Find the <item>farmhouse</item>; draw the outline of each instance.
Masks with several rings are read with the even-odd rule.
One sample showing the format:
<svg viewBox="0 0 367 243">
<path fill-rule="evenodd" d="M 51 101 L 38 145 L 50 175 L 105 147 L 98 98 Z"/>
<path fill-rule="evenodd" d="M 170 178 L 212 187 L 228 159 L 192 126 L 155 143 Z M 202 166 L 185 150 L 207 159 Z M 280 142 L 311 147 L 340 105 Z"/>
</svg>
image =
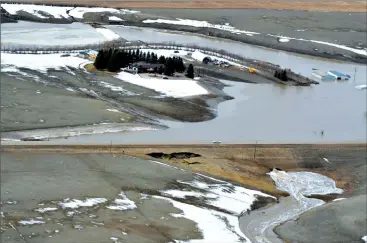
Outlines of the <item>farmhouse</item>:
<svg viewBox="0 0 367 243">
<path fill-rule="evenodd" d="M 328 71 L 328 74 L 332 76 L 337 80 L 349 80 L 350 76 L 346 74 L 341 73 L 337 71 Z"/>
<path fill-rule="evenodd" d="M 134 64 L 134 67 L 136 67 L 138 71 L 138 73 L 146 72 L 149 73 L 157 72 L 160 68 L 164 69 L 164 64 L 155 64 L 144 62 L 138 62 Z"/>
</svg>

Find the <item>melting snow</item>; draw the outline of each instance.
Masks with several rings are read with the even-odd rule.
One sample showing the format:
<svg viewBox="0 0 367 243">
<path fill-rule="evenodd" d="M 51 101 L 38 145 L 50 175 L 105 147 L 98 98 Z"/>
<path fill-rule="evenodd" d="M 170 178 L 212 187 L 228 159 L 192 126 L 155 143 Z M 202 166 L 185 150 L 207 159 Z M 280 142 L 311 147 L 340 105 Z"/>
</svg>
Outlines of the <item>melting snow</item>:
<svg viewBox="0 0 367 243">
<path fill-rule="evenodd" d="M 119 198 L 114 200 L 114 202 L 110 205 L 105 207 L 112 210 L 127 210 L 136 208 L 136 206 L 135 202 L 134 202 L 127 198 L 127 197 L 124 192 L 121 192 L 119 195 L 122 199 Z"/>
<path fill-rule="evenodd" d="M 1 53 L 1 65 L 11 65 L 17 67 L 26 68 L 40 71 L 45 73 L 49 69 L 57 69 L 69 67 L 78 68 L 80 64 L 85 62 L 87 60 L 74 56 L 61 57 L 62 54 L 17 54 Z M 2 67 L 0 71 L 3 71 Z"/>
<path fill-rule="evenodd" d="M 28 220 L 24 220 L 18 221 L 19 224 L 24 225 L 29 225 L 40 224 L 44 224 L 45 222 L 45 221 L 30 219 Z"/>
<path fill-rule="evenodd" d="M 332 201 L 338 201 L 346 199 L 347 198 L 337 198 Z"/>
<path fill-rule="evenodd" d="M 88 12 L 106 12 L 118 14 L 130 14 L 139 13 L 139 11 L 128 10 L 124 9 L 120 9 L 120 10 L 112 8 L 94 7 L 77 7 L 75 8 L 71 7 L 49 6 L 42 5 L 22 4 L 8 4 L 2 3 L 1 6 L 2 7 L 11 14 L 17 14 L 18 11 L 24 11 L 34 15 L 41 18 L 46 18 L 39 14 L 40 11 L 48 14 L 56 18 L 67 18 L 71 17 L 82 19 L 84 14 Z M 69 15 L 67 12 L 69 9 Z"/>
<path fill-rule="evenodd" d="M 107 202 L 107 199 L 103 198 L 86 198 L 85 200 L 71 199 L 73 200 L 68 199 L 64 199 L 64 201 L 63 202 L 59 202 L 58 205 L 65 209 L 66 208 L 71 208 L 73 209 L 81 207 L 90 207 L 103 203 Z"/>
<path fill-rule="evenodd" d="M 103 28 L 96 28 L 96 31 L 103 35 L 107 41 L 109 41 L 116 40 L 120 38 L 120 36 L 116 34 L 116 33 L 109 29 Z"/>
<path fill-rule="evenodd" d="M 342 45 L 326 42 L 315 40 L 309 40 L 301 38 L 296 38 L 284 36 L 268 34 L 266 35 L 279 38 L 279 40 L 283 39 L 292 40 L 296 40 L 310 42 L 332 46 L 337 48 L 346 50 L 362 55 L 367 56 L 367 50 L 362 50 L 354 48 L 349 47 Z"/>
<path fill-rule="evenodd" d="M 228 25 L 230 24 L 220 25 L 213 25 L 206 21 L 202 21 L 186 19 L 182 19 L 176 18 L 176 20 L 158 19 L 154 20 L 148 19 L 149 20 L 144 20 L 143 23 L 163 23 L 167 24 L 180 25 L 198 27 L 202 27 L 218 29 L 231 32 L 231 33 L 235 33 L 242 34 L 240 33 L 249 34 L 258 34 L 260 33 L 248 31 L 236 29 L 235 27 Z"/>
<path fill-rule="evenodd" d="M 105 109 L 108 111 L 113 112 L 120 113 L 122 112 L 116 109 Z"/>
<path fill-rule="evenodd" d="M 115 16 L 109 16 L 109 20 L 112 21 L 124 21 L 120 18 Z"/>
<path fill-rule="evenodd" d="M 214 198 L 218 197 L 214 194 L 206 194 L 198 192 L 193 191 L 189 191 L 171 190 L 165 190 L 167 191 L 162 191 L 162 194 L 168 195 L 172 197 L 179 198 L 185 198 L 189 196 L 193 197 L 204 198 L 208 197 L 209 198 Z"/>
<path fill-rule="evenodd" d="M 178 198 L 182 198 L 186 195 L 191 196 L 189 195 L 200 197 L 207 199 L 207 204 L 217 207 L 224 210 L 232 212 L 235 215 L 240 215 L 244 211 L 250 209 L 253 202 L 257 200 L 256 196 L 272 197 L 256 190 L 252 190 L 237 186 L 227 182 L 219 181 L 221 183 L 209 184 L 198 180 L 194 180 L 190 182 L 178 181 L 180 183 L 188 185 L 198 189 L 205 190 L 207 194 L 195 192 L 180 191 L 172 190 L 164 191 L 164 195 L 165 194 Z"/>
<path fill-rule="evenodd" d="M 43 213 L 51 211 L 55 211 L 58 209 L 54 207 L 48 207 L 46 208 L 39 208 L 34 210 L 41 213 Z"/>
<path fill-rule="evenodd" d="M 143 78 L 137 74 L 132 74 L 125 72 L 119 72 L 115 77 L 124 81 L 148 88 L 165 94 L 177 98 L 191 96 L 201 95 L 208 94 L 208 91 L 199 85 L 196 81 L 184 79 L 180 79 L 174 80 L 170 79 L 148 78 Z"/>
<path fill-rule="evenodd" d="M 205 209 L 195 206 L 183 203 L 168 198 L 157 196 L 153 196 L 156 198 L 163 199 L 168 201 L 172 203 L 174 207 L 181 209 L 184 212 L 180 214 L 170 214 L 174 217 L 181 217 L 189 219 L 197 223 L 198 227 L 202 234 L 203 239 L 195 239 L 188 241 L 191 243 L 217 243 L 221 242 L 232 243 L 245 241 L 249 242 L 249 239 L 243 234 L 239 228 L 238 223 L 237 217 L 228 214 L 222 213 L 212 210 Z"/>
<path fill-rule="evenodd" d="M 282 43 L 286 42 L 289 42 L 291 40 L 287 38 L 279 38 L 278 41 L 280 42 L 284 42 Z"/>
</svg>

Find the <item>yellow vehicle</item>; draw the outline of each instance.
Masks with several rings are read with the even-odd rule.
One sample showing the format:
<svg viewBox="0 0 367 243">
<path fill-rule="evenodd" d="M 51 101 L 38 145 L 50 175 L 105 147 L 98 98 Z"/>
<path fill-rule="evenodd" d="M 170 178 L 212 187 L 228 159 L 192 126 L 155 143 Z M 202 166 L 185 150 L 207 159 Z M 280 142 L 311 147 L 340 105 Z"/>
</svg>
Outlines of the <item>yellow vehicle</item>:
<svg viewBox="0 0 367 243">
<path fill-rule="evenodd" d="M 250 67 L 249 69 L 248 67 L 248 72 L 251 73 L 256 73 L 255 69 L 254 69 Z"/>
</svg>

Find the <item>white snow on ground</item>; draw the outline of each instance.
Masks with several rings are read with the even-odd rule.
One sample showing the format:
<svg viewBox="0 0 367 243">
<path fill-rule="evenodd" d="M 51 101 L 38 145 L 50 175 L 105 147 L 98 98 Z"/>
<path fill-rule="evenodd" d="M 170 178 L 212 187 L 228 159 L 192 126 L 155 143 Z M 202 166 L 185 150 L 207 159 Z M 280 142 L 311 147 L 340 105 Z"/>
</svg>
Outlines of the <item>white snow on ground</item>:
<svg viewBox="0 0 367 243">
<path fill-rule="evenodd" d="M 112 21 L 125 21 L 120 18 L 115 16 L 109 16 L 109 20 Z"/>
<path fill-rule="evenodd" d="M 105 109 L 108 111 L 113 112 L 120 113 L 122 112 L 116 109 Z"/>
<path fill-rule="evenodd" d="M 39 5 L 25 4 L 10 4 L 2 3 L 1 5 L 5 10 L 11 14 L 17 14 L 18 11 L 23 11 L 27 12 L 31 14 L 38 13 L 36 12 L 41 11 L 47 13 L 55 18 L 67 18 L 69 17 L 67 13 L 65 12 L 69 9 L 72 9 L 72 7 L 68 7 L 50 6 Z"/>
<path fill-rule="evenodd" d="M 124 89 L 123 88 L 122 86 L 117 86 L 109 83 L 107 82 L 101 81 L 97 84 L 101 84 L 100 85 L 106 88 L 109 88 L 111 91 L 122 92 L 126 95 L 134 95 L 136 94 L 132 92 Z"/>
<path fill-rule="evenodd" d="M 367 56 L 367 50 L 362 50 L 354 48 L 349 47 L 342 45 L 326 42 L 314 40 L 309 40 L 300 38 L 296 38 L 284 36 L 268 34 L 266 35 L 270 36 L 282 39 L 295 40 L 310 42 L 332 46 L 337 48 L 346 50 L 362 55 Z"/>
<path fill-rule="evenodd" d="M 241 242 L 244 238 L 248 242 L 250 242 L 244 234 L 240 230 L 238 225 L 238 221 L 237 217 L 228 214 L 222 213 L 212 210 L 200 208 L 199 207 L 183 203 L 168 198 L 157 196 L 153 197 L 166 200 L 172 203 L 174 207 L 181 209 L 184 212 L 180 214 L 171 214 L 171 216 L 176 217 L 181 217 L 189 219 L 197 223 L 198 227 L 202 234 L 203 239 L 194 239 L 187 242 L 194 243 L 224 243 L 222 242 L 230 243 Z M 224 222 L 227 221 L 228 225 Z"/>
<path fill-rule="evenodd" d="M 165 190 L 167 191 L 161 191 L 162 194 L 177 198 L 185 198 L 189 196 L 193 197 L 204 198 L 215 198 L 218 196 L 214 194 L 209 194 L 192 191 L 171 190 Z"/>
<path fill-rule="evenodd" d="M 43 72 L 47 72 L 47 69 L 57 69 L 64 68 L 68 67 L 79 68 L 80 64 L 87 60 L 74 56 L 61 57 L 62 54 L 19 54 L 1 53 L 1 72 L 4 72 L 3 65 L 8 68 L 10 68 L 6 66 L 9 65 L 22 68 L 26 68 L 35 70 Z M 6 73 L 9 69 L 5 69 Z"/>
<path fill-rule="evenodd" d="M 46 208 L 39 208 L 34 210 L 41 213 L 43 213 L 52 211 L 56 211 L 58 209 L 54 207 L 48 207 Z"/>
<path fill-rule="evenodd" d="M 27 219 L 29 220 L 22 220 L 18 221 L 19 224 L 24 225 L 30 225 L 39 224 L 43 224 L 46 222 L 41 220 Z"/>
<path fill-rule="evenodd" d="M 288 42 L 291 40 L 287 38 L 279 38 L 278 41 L 281 42 L 286 43 L 284 42 Z"/>
<path fill-rule="evenodd" d="M 107 41 L 109 41 L 116 40 L 120 38 L 120 36 L 116 34 L 116 33 L 109 29 L 103 28 L 96 28 L 96 31 L 103 35 Z"/>
<path fill-rule="evenodd" d="M 367 242 L 367 235 L 361 238 L 363 241 Z"/>
<path fill-rule="evenodd" d="M 365 84 L 361 85 L 358 85 L 354 87 L 357 89 L 361 89 L 359 90 L 366 89 L 367 89 L 367 85 Z"/>
<path fill-rule="evenodd" d="M 68 208 L 77 209 L 75 208 L 84 207 L 90 207 L 103 203 L 107 202 L 107 199 L 103 198 L 87 198 L 84 200 L 73 199 L 71 200 L 68 198 L 63 201 L 64 202 L 59 202 L 58 205 L 65 209 Z"/>
<path fill-rule="evenodd" d="M 254 190 L 252 190 L 237 186 L 227 182 L 220 181 L 219 183 L 209 184 L 196 179 L 190 182 L 180 181 L 177 182 L 188 185 L 198 189 L 204 190 L 207 193 L 200 193 L 193 191 L 184 191 L 168 190 L 163 192 L 163 194 L 178 198 L 181 198 L 187 196 L 191 196 L 201 197 L 207 199 L 208 204 L 233 213 L 233 214 L 238 216 L 244 211 L 249 210 L 253 202 L 257 200 L 256 195 L 266 197 L 273 197 L 267 194 Z"/>
<path fill-rule="evenodd" d="M 218 25 L 210 24 L 210 23 L 206 21 L 202 21 L 186 19 L 182 19 L 176 18 L 176 20 L 158 19 L 154 20 L 148 19 L 149 20 L 144 20 L 143 23 L 163 23 L 167 24 L 180 25 L 198 27 L 202 27 L 218 29 L 228 31 L 232 33 L 236 33 L 241 34 L 241 33 L 248 34 L 258 34 L 260 33 L 248 31 L 236 29 L 235 27 L 226 24 L 224 25 Z"/>
<path fill-rule="evenodd" d="M 119 72 L 115 77 L 124 81 L 148 88 L 166 94 L 167 96 L 171 96 L 177 98 L 191 96 L 208 94 L 208 91 L 199 85 L 196 81 L 184 79 L 179 79 L 175 80 L 171 79 L 147 78 L 143 78 L 137 74 L 132 74 L 125 72 Z"/>
<path fill-rule="evenodd" d="M 11 14 L 17 14 L 18 11 L 24 11 L 34 15 L 40 18 L 39 11 L 47 13 L 55 18 L 67 18 L 71 16 L 75 18 L 79 18 L 79 19 L 83 18 L 84 13 L 91 12 L 106 12 L 118 14 L 132 14 L 137 13 L 140 11 L 135 11 L 123 9 L 120 10 L 112 8 L 90 7 L 91 8 L 85 7 L 79 7 L 75 8 L 71 7 L 49 6 L 40 5 L 24 4 L 8 4 L 2 3 L 1 5 L 5 10 Z M 66 13 L 70 10 L 69 14 Z"/>
<path fill-rule="evenodd" d="M 105 207 L 112 210 L 128 210 L 133 209 L 137 207 L 134 201 L 132 201 L 129 199 L 127 197 L 124 192 L 120 192 L 119 196 L 121 197 L 114 200 L 114 202 L 110 205 Z"/>
<path fill-rule="evenodd" d="M 77 7 L 69 12 L 69 14 L 75 18 L 83 18 L 84 13 L 91 12 L 107 12 L 117 14 L 130 14 L 139 13 L 139 11 L 135 11 L 131 10 L 123 9 L 120 10 L 112 8 L 94 7 L 89 8 L 87 7 Z"/>
<path fill-rule="evenodd" d="M 337 198 L 332 201 L 338 201 L 346 199 L 347 198 Z"/>
</svg>

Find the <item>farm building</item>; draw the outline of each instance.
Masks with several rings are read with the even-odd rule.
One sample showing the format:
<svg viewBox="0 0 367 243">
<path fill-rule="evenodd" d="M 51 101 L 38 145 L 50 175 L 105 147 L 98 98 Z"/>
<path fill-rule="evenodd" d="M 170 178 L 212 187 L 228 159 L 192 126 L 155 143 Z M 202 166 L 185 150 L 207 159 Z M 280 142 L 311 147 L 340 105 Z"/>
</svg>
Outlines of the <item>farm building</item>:
<svg viewBox="0 0 367 243">
<path fill-rule="evenodd" d="M 346 74 L 341 73 L 337 71 L 328 71 L 328 74 L 332 76 L 337 80 L 349 80 L 350 76 Z"/>
<path fill-rule="evenodd" d="M 134 68 L 135 67 L 137 68 L 139 73 L 144 72 L 151 72 L 149 73 L 157 72 L 160 67 L 164 68 L 164 64 L 153 64 L 145 62 L 138 62 L 134 64 Z"/>
</svg>

